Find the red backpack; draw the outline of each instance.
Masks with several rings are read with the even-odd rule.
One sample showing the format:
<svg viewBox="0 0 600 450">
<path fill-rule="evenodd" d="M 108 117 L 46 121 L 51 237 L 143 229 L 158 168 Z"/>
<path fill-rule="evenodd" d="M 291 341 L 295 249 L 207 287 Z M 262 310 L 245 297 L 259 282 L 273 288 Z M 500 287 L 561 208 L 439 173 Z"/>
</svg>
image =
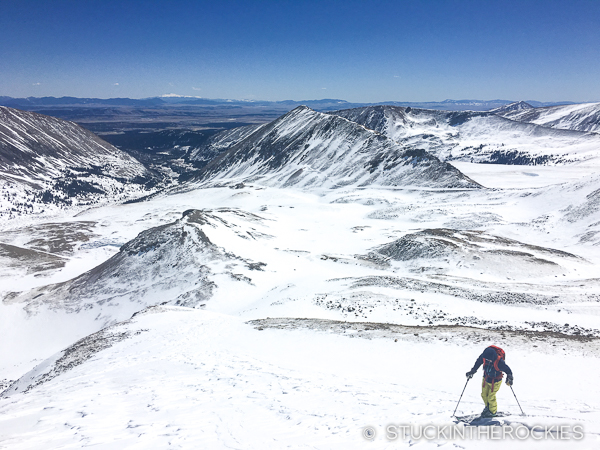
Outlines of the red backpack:
<svg viewBox="0 0 600 450">
<path fill-rule="evenodd" d="M 503 376 L 503 372 L 500 370 L 498 365 L 500 360 L 505 360 L 505 354 L 504 350 L 496 346 L 492 345 L 487 348 L 493 348 L 496 352 L 497 356 L 495 360 L 489 360 L 484 358 L 483 364 L 484 363 L 483 367 L 485 379 L 491 379 L 493 391 L 495 382 L 502 380 Z"/>
</svg>

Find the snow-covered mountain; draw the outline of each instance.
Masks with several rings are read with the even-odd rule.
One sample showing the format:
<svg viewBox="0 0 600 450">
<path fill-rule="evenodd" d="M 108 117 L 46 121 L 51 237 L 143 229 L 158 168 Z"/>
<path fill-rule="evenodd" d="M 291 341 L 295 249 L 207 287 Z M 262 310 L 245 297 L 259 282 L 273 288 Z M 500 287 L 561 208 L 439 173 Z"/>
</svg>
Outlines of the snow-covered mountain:
<svg viewBox="0 0 600 450">
<path fill-rule="evenodd" d="M 447 161 L 467 161 L 483 163 L 518 164 L 525 165 L 548 164 L 561 164 L 584 161 L 593 164 L 600 164 L 600 140 L 598 136 L 575 131 L 549 129 L 538 125 L 518 122 L 487 112 L 451 112 L 387 106 L 376 106 L 339 111 L 333 113 L 383 134 L 399 143 L 403 148 L 424 149 Z"/>
<path fill-rule="evenodd" d="M 123 320 L 144 307 L 164 302 L 196 308 L 210 299 L 212 291 L 216 286 L 211 277 L 215 268 L 222 264 L 221 272 L 229 275 L 233 283 L 237 280 L 231 271 L 238 265 L 250 270 L 260 270 L 260 263 L 245 260 L 215 245 L 202 229 L 222 229 L 221 233 L 236 236 L 235 226 L 224 218 L 230 215 L 239 220 L 260 221 L 259 217 L 229 210 L 215 212 L 190 209 L 184 212 L 181 219 L 165 225 L 148 229 L 120 248 L 119 252 L 102 264 L 69 281 L 31 291 L 24 295 L 9 295 L 5 301 L 23 304 L 24 308 L 32 313 L 46 305 L 53 309 L 61 309 L 74 313 L 100 306 L 114 313 L 103 312 L 104 321 L 99 324 L 101 328 L 119 320 Z M 114 314 L 124 308 L 124 313 Z"/>
<path fill-rule="evenodd" d="M 104 141 L 94 134 L 73 123 L 35 113 L 0 106 L 0 181 L 2 188 L 0 212 L 2 216 L 31 212 L 63 205 L 87 205 L 109 200 L 124 200 L 142 195 L 155 180 L 155 176 L 137 160 Z"/>
<path fill-rule="evenodd" d="M 517 101 L 519 102 L 514 102 L 507 105 L 504 105 L 500 107 L 489 110 L 488 112 L 502 115 L 505 113 L 513 113 L 519 111 L 534 109 L 534 107 L 528 103 L 523 101 Z"/>
<path fill-rule="evenodd" d="M 71 210 L 0 223 L 0 446 L 22 449 L 74 446 L 222 448 L 363 448 L 366 428 L 370 439 L 390 448 L 406 444 L 456 445 L 469 450 L 481 449 L 482 439 L 435 439 L 430 442 L 391 441 L 384 433 L 391 422 L 416 426 L 450 424 L 463 385 L 465 390 L 456 414 L 481 412 L 480 382 L 465 384 L 465 374 L 487 344 L 504 347 L 515 376 L 515 392 L 527 416 L 523 416 L 506 385 L 498 393 L 499 409 L 506 415 L 493 423 L 502 430 L 519 425 L 528 431 L 566 424 L 583 425 L 582 440 L 559 444 L 588 450 L 597 446 L 600 392 L 589 379 L 600 367 L 600 281 L 598 277 L 600 232 L 600 177 L 580 161 L 594 162 L 595 135 L 516 122 L 493 114 L 448 112 L 380 107 L 324 114 L 302 107 L 265 126 L 233 130 L 213 136 L 197 155 L 205 166 L 194 181 L 140 201 Z M 512 165 L 460 163 L 472 179 L 432 155 L 429 151 L 451 158 L 477 154 L 510 143 L 531 161 L 566 147 L 552 162 L 575 162 L 523 168 Z M 514 440 L 494 441 L 497 448 L 514 449 Z M 494 189 L 479 188 L 493 178 Z"/>
<path fill-rule="evenodd" d="M 546 127 L 557 129 L 573 130 L 600 133 L 600 103 L 585 103 L 581 104 L 543 107 L 539 108 L 527 108 L 508 110 L 500 108 L 496 113 L 512 120 L 540 125 Z"/>
<path fill-rule="evenodd" d="M 330 187 L 353 186 L 414 186 L 444 188 L 473 188 L 479 186 L 453 167 L 422 149 L 405 149 L 392 140 L 377 132 L 338 116 L 316 112 L 307 107 L 299 107 L 270 124 L 261 127 L 212 160 L 199 175 L 199 180 L 205 183 L 259 182 L 267 186 Z"/>
</svg>

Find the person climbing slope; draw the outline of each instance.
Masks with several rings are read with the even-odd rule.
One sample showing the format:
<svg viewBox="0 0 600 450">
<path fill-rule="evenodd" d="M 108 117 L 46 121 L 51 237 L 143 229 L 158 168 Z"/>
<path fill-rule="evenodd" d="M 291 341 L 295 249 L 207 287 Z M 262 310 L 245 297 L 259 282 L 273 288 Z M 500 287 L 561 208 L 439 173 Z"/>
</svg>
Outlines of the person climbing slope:
<svg viewBox="0 0 600 450">
<path fill-rule="evenodd" d="M 468 379 L 472 378 L 483 363 L 483 374 L 482 391 L 481 396 L 484 402 L 485 407 L 481 415 L 483 417 L 494 417 L 497 413 L 497 402 L 496 395 L 502 383 L 503 371 L 507 374 L 506 384 L 511 387 L 513 383 L 513 376 L 512 371 L 509 366 L 505 363 L 505 352 L 501 348 L 492 345 L 486 348 L 476 361 L 473 367 L 466 375 Z"/>
</svg>

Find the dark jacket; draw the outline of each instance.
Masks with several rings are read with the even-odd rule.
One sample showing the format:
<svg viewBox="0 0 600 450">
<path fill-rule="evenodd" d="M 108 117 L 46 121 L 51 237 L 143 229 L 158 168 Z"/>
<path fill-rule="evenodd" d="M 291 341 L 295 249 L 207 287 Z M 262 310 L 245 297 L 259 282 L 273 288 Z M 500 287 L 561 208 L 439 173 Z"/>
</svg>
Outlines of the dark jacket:
<svg viewBox="0 0 600 450">
<path fill-rule="evenodd" d="M 484 368 L 484 377 L 486 382 L 493 383 L 502 377 L 502 371 L 512 376 L 512 372 L 510 368 L 503 359 L 500 359 L 498 363 L 498 367 L 501 371 L 496 371 L 493 365 L 498 356 L 495 349 L 491 347 L 487 347 L 479 357 L 472 368 L 472 372 L 475 373 L 484 362 L 484 359 L 486 362 Z"/>
</svg>

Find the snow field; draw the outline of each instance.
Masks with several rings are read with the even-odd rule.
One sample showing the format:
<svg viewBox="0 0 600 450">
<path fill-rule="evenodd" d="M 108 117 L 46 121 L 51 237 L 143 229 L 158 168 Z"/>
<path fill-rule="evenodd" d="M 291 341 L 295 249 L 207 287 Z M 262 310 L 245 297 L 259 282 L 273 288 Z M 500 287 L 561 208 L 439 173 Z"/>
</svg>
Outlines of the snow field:
<svg viewBox="0 0 600 450">
<path fill-rule="evenodd" d="M 87 446 L 97 445 L 101 448 L 295 448 L 365 448 L 366 444 L 381 448 L 408 447 L 408 442 L 386 440 L 384 430 L 388 424 L 448 424 L 465 381 L 464 375 L 486 344 L 418 343 L 403 340 L 351 337 L 325 331 L 263 329 L 252 327 L 241 318 L 172 306 L 150 309 L 117 329 L 130 331 L 132 336 L 96 354 L 89 360 L 27 394 L 15 394 L 1 403 L 2 430 L 11 430 L 0 442 L 12 449 Z M 582 441 L 570 442 L 571 448 L 593 448 L 597 442 L 599 410 L 589 401 L 599 395 L 597 386 L 572 382 L 571 365 L 581 363 L 581 355 L 551 356 L 553 370 L 546 372 L 549 355 L 532 353 L 530 348 L 513 348 L 507 343 L 507 361 L 515 371 L 515 391 L 528 416 L 522 419 L 511 392 L 503 385 L 498 395 L 501 410 L 511 413 L 512 423 L 539 424 L 583 424 L 587 436 Z M 457 414 L 482 410 L 477 375 L 468 385 Z M 481 440 L 450 441 L 418 442 L 423 448 L 456 444 L 464 448 L 481 448 Z M 365 442 L 360 431 L 369 424 L 379 431 L 374 443 Z M 495 448 L 533 445 L 526 442 L 493 442 Z M 600 368 L 597 357 L 585 360 L 591 373 Z M 552 442 L 541 442 L 538 448 L 567 448 Z"/>
</svg>

